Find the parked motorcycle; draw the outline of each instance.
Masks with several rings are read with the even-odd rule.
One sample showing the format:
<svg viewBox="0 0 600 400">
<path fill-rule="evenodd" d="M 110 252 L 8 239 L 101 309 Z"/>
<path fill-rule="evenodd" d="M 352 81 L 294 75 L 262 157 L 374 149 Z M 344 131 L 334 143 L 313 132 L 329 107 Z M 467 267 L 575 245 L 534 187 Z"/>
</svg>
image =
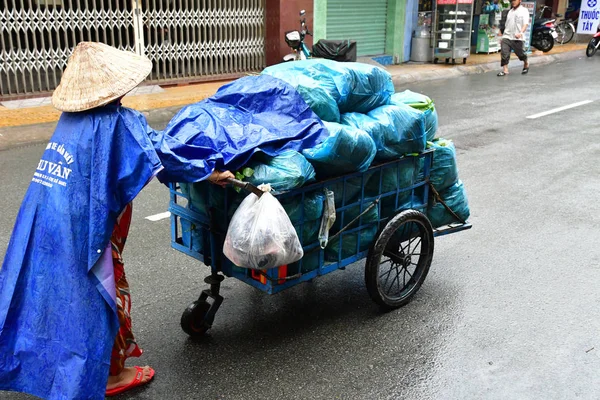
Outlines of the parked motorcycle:
<svg viewBox="0 0 600 400">
<path fill-rule="evenodd" d="M 555 23 L 556 19 L 541 18 L 534 21 L 533 30 L 532 40 L 531 45 L 537 49 L 545 52 L 549 52 L 553 47 L 558 35 L 555 28 Z"/>
<path fill-rule="evenodd" d="M 589 58 L 590 57 L 594 56 L 600 46 L 600 25 L 596 33 L 591 39 L 586 49 L 586 54 Z"/>
<path fill-rule="evenodd" d="M 576 29 L 576 21 L 569 19 L 565 18 L 559 23 L 554 22 L 557 35 L 555 42 L 558 42 L 560 44 L 565 44 L 569 42 L 573 39 Z M 543 4 L 539 11 L 539 17 L 537 17 L 541 19 L 543 14 L 547 11 L 550 13 L 553 12 L 551 8 Z M 556 13 L 558 14 L 554 14 L 554 18 L 562 18 L 564 15 Z"/>
<path fill-rule="evenodd" d="M 320 39 L 313 47 L 311 52 L 304 42 L 306 35 L 313 36 L 306 25 L 305 10 L 300 10 L 300 20 L 301 30 L 289 31 L 285 33 L 285 40 L 288 45 L 294 52 L 283 57 L 283 62 L 292 61 L 303 60 L 314 57 L 321 58 L 343 62 L 355 62 L 357 59 L 357 49 L 355 40 L 330 40 Z"/>
<path fill-rule="evenodd" d="M 306 25 L 306 18 L 303 18 L 306 14 L 305 10 L 300 10 L 300 18 L 301 29 L 299 30 L 289 31 L 285 33 L 285 40 L 288 45 L 294 52 L 284 56 L 283 61 L 290 61 L 303 60 L 307 59 L 311 57 L 311 53 L 307 46 L 305 45 L 304 40 L 307 34 L 308 35 L 312 36 L 312 33 L 308 29 Z"/>
</svg>

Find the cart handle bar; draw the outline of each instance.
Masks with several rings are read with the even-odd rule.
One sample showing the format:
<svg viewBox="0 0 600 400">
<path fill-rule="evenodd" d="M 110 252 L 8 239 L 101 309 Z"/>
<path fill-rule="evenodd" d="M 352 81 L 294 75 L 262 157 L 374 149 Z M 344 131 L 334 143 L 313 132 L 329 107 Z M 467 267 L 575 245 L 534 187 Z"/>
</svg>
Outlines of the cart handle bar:
<svg viewBox="0 0 600 400">
<path fill-rule="evenodd" d="M 244 182 L 237 179 L 231 178 L 227 178 L 225 181 L 233 186 L 243 189 L 254 194 L 259 198 L 265 193 L 257 187 L 248 182 Z"/>
</svg>

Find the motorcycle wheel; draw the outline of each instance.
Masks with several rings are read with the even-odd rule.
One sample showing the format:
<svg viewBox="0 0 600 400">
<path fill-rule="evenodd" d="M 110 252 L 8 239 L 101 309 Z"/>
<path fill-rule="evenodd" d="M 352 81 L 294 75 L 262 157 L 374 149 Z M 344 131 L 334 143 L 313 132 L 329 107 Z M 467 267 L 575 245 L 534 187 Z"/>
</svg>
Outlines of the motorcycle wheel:
<svg viewBox="0 0 600 400">
<path fill-rule="evenodd" d="M 549 34 L 545 34 L 541 36 L 540 44 L 540 48 L 539 49 L 544 52 L 548 52 L 552 49 L 554 45 L 554 41 L 553 37 Z"/>
<path fill-rule="evenodd" d="M 592 38 L 589 43 L 586 49 L 586 55 L 587 57 L 591 57 L 594 56 L 597 50 L 597 49 L 598 40 L 600 40 L 600 38 Z"/>
</svg>

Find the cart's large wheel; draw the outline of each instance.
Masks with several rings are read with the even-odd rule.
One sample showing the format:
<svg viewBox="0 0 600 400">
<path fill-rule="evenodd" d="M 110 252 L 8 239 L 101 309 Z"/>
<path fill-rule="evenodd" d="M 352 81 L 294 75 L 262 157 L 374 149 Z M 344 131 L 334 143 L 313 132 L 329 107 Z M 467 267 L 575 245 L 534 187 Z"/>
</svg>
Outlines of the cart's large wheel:
<svg viewBox="0 0 600 400">
<path fill-rule="evenodd" d="M 183 313 L 181 319 L 181 326 L 184 332 L 193 337 L 202 337 L 210 328 L 213 322 L 206 321 L 205 318 L 207 313 L 210 308 L 210 304 L 205 301 L 195 301 L 189 305 Z"/>
<path fill-rule="evenodd" d="M 386 224 L 370 249 L 365 268 L 365 281 L 369 295 L 375 302 L 384 308 L 391 309 L 400 307 L 408 303 L 419 289 L 426 277 L 432 261 L 434 246 L 433 228 L 425 215 L 419 211 L 407 210 L 399 213 Z"/>
</svg>

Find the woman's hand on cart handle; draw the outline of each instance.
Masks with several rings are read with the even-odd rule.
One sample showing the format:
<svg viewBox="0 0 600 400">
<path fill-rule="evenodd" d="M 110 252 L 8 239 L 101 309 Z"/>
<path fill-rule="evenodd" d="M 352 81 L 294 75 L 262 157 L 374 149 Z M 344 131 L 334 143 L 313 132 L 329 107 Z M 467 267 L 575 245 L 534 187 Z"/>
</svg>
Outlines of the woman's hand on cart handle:
<svg viewBox="0 0 600 400">
<path fill-rule="evenodd" d="M 244 182 L 234 178 L 226 178 L 226 183 L 245 190 L 251 193 L 254 193 L 256 196 L 261 197 L 264 192 L 262 190 L 248 182 Z"/>
<path fill-rule="evenodd" d="M 229 171 L 220 171 L 214 170 L 208 178 L 208 181 L 214 184 L 216 184 L 224 187 L 225 186 L 229 183 L 227 179 L 231 179 L 235 178 L 234 174 Z"/>
</svg>

